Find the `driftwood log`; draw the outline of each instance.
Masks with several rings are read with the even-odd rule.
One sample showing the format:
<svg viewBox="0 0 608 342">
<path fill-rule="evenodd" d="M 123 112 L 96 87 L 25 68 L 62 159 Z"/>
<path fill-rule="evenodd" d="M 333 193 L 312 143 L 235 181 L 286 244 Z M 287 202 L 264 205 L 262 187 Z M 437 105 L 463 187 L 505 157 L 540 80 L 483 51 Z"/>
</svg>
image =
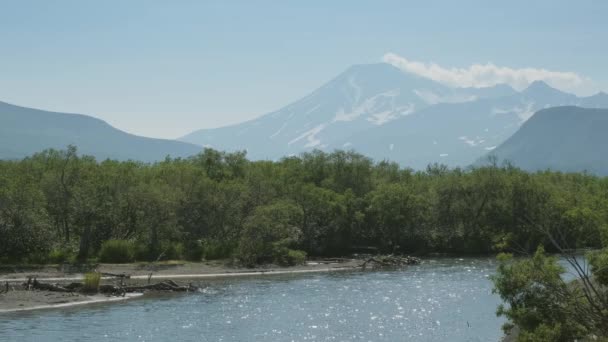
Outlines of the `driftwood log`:
<svg viewBox="0 0 608 342">
<path fill-rule="evenodd" d="M 330 264 L 347 262 L 352 260 L 352 258 L 323 258 L 321 259 L 309 259 L 309 261 L 315 262 L 321 264 Z"/>
<path fill-rule="evenodd" d="M 130 285 L 132 286 L 119 285 L 103 284 L 99 286 L 99 293 L 115 295 L 124 295 L 125 293 L 153 291 L 168 292 L 193 292 L 198 291 L 199 288 L 191 284 L 185 285 L 180 285 L 171 280 L 166 280 L 158 283 L 145 285 Z M 29 290 L 41 290 L 55 292 L 84 292 L 84 284 L 80 282 L 75 282 L 65 285 L 42 283 L 35 278 L 30 277 L 27 282 L 22 285 Z"/>
<path fill-rule="evenodd" d="M 102 272 L 101 275 L 101 276 L 108 277 L 118 278 L 125 279 L 130 279 L 131 276 L 128 274 L 123 273 L 119 274 Z"/>
<path fill-rule="evenodd" d="M 24 287 L 29 290 L 33 289 L 36 290 L 42 290 L 56 292 L 65 292 L 63 293 L 73 292 L 72 290 L 60 285 L 56 284 L 51 284 L 43 283 L 39 282 L 36 278 L 28 277 L 28 279 L 27 283 L 24 283 Z"/>
<path fill-rule="evenodd" d="M 385 256 L 376 256 L 368 258 L 364 263 L 359 266 L 363 269 L 367 269 L 368 265 L 372 268 L 389 268 L 402 267 L 412 265 L 417 265 L 422 261 L 418 258 L 409 256 L 401 256 L 387 255 Z"/>
<path fill-rule="evenodd" d="M 185 286 L 178 285 L 178 284 L 171 280 L 166 280 L 155 284 L 151 284 L 138 286 L 127 286 L 122 288 L 127 292 L 134 292 L 157 291 L 180 292 L 193 292 L 198 290 L 198 287 L 189 284 Z"/>
</svg>

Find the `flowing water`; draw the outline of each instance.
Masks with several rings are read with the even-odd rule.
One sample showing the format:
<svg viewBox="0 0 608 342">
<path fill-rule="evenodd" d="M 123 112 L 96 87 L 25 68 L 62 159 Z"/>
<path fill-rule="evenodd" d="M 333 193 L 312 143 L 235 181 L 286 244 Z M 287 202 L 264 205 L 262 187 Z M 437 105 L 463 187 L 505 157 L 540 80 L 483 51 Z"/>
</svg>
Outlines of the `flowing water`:
<svg viewBox="0 0 608 342">
<path fill-rule="evenodd" d="M 500 299 L 491 293 L 492 286 L 489 276 L 494 272 L 496 265 L 493 259 L 449 259 L 425 260 L 423 264 L 398 271 L 340 272 L 295 276 L 273 276 L 200 283 L 205 288 L 201 293 L 185 295 L 172 295 L 140 299 L 113 304 L 0 315 L 0 341 L 453 341 L 499 341 L 502 333 L 500 328 L 504 320 L 496 317 L 495 311 Z"/>
</svg>

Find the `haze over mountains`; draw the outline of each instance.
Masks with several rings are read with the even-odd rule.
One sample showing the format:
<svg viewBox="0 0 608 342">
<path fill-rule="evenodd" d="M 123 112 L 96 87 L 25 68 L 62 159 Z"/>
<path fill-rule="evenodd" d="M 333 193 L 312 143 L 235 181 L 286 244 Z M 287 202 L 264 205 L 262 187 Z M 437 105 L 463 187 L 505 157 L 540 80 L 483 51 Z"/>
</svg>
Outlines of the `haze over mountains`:
<svg viewBox="0 0 608 342">
<path fill-rule="evenodd" d="M 566 170 L 585 170 L 608 173 L 603 162 L 595 156 L 597 151 L 608 148 L 608 140 L 602 138 L 598 130 L 605 121 L 598 120 L 605 112 L 595 110 L 591 116 L 586 110 L 572 106 L 591 108 L 608 108 L 608 94 L 601 93 L 588 97 L 580 97 L 557 90 L 541 81 L 535 81 L 520 93 L 506 84 L 487 88 L 454 88 L 401 70 L 389 64 L 355 65 L 303 98 L 279 110 L 240 124 L 214 129 L 198 130 L 176 141 L 140 137 L 123 132 L 98 119 L 82 115 L 57 113 L 21 107 L 0 102 L 0 159 L 21 158 L 48 148 L 64 148 L 69 144 L 77 145 L 80 153 L 94 156 L 99 159 L 139 160 L 148 162 L 162 160 L 167 156 L 186 157 L 198 153 L 205 147 L 231 151 L 246 150 L 250 159 L 276 159 L 316 149 L 330 152 L 337 149 L 351 149 L 371 157 L 377 161 L 385 159 L 416 169 L 423 169 L 431 163 L 439 163 L 454 167 L 467 167 L 492 152 L 501 159 L 510 159 L 518 166 L 533 170 L 547 168 Z M 571 106 L 558 109 L 560 115 L 547 115 L 548 111 L 541 111 L 539 117 L 525 124 L 536 111 L 557 106 Z M 558 161 L 559 154 L 570 157 Z M 573 151 L 580 151 L 578 158 L 574 158 Z M 559 135 L 568 136 L 568 140 L 560 140 Z M 563 143 L 545 143 L 554 139 Z M 559 149 L 568 150 L 562 154 Z"/>
<path fill-rule="evenodd" d="M 329 151 L 336 149 L 353 149 L 377 160 L 388 159 L 415 169 L 421 169 L 434 162 L 455 166 L 467 166 L 494 149 L 515 133 L 524 122 L 540 109 L 557 106 L 572 105 L 603 108 L 608 107 L 608 95 L 601 93 L 594 96 L 582 98 L 552 88 L 542 81 L 536 81 L 520 93 L 505 84 L 489 88 L 450 88 L 434 81 L 404 72 L 389 64 L 377 64 L 353 66 L 337 77 L 302 99 L 276 111 L 247 122 L 227 127 L 195 131 L 179 140 L 223 150 L 247 150 L 249 156 L 255 159 L 276 159 L 314 149 Z"/>
<path fill-rule="evenodd" d="M 174 157 L 186 157 L 200 152 L 201 148 L 195 145 L 177 141 L 140 137 L 121 131 L 98 119 L 83 115 L 52 112 L 22 107 L 0 102 L 0 159 L 19 159 L 49 148 L 62 149 L 71 144 L 76 145 L 80 154 L 92 155 L 99 160 L 110 159 L 126 160 L 130 159 L 147 162 L 163 160 L 168 154 Z"/>
</svg>

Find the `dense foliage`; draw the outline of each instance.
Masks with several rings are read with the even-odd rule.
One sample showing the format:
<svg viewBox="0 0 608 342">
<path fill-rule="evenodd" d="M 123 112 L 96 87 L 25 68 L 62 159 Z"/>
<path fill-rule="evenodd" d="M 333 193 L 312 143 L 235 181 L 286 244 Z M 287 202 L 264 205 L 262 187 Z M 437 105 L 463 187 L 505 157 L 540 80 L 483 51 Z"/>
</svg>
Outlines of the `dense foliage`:
<svg viewBox="0 0 608 342">
<path fill-rule="evenodd" d="M 317 151 L 276 161 L 248 161 L 243 153 L 224 153 L 209 149 L 189 159 L 170 159 L 154 164 L 106 160 L 99 162 L 88 156 L 78 156 L 74 147 L 61 151 L 49 150 L 18 161 L 0 161 L 0 262 L 35 262 L 81 260 L 101 257 L 105 260 L 149 260 L 183 258 L 194 260 L 232 257 L 248 265 L 271 262 L 290 264 L 301 262 L 305 256 L 327 256 L 374 250 L 385 252 L 422 253 L 437 252 L 471 254 L 504 251 L 534 251 L 538 245 L 553 248 L 538 226 L 559 228 L 573 247 L 600 247 L 600 235 L 608 223 L 608 179 L 588 175 L 545 172 L 530 174 L 508 165 L 462 170 L 433 165 L 418 173 L 389 162 L 374 163 L 360 154 L 340 151 L 329 154 Z M 119 253 L 118 259 L 109 255 Z"/>
<path fill-rule="evenodd" d="M 532 258 L 517 259 L 505 254 L 499 256 L 500 264 L 496 276 L 494 276 L 495 290 L 508 305 L 501 305 L 497 312 L 510 320 L 504 327 L 507 333 L 515 334 L 510 330 L 516 328 L 518 341 L 545 341 L 549 342 L 585 340 L 608 341 L 608 283 L 605 275 L 608 268 L 608 249 L 591 252 L 586 258 L 592 264 L 590 273 L 583 256 L 567 255 L 562 254 L 562 264 L 557 257 L 547 256 L 541 246 Z M 575 277 L 568 279 L 568 274 Z"/>
</svg>

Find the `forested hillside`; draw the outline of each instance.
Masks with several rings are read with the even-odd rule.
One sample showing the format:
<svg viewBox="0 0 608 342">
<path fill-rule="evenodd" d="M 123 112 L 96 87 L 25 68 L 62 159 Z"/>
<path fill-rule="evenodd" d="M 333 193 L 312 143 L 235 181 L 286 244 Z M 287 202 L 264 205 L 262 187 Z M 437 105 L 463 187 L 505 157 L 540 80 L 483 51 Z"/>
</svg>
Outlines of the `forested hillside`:
<svg viewBox="0 0 608 342">
<path fill-rule="evenodd" d="M 189 159 L 170 159 L 154 164 L 112 161 L 99 162 L 91 157 L 78 156 L 75 147 L 62 151 L 48 150 L 19 161 L 0 161 L 0 260 L 4 262 L 40 262 L 98 258 L 109 260 L 102 249 L 119 246 L 129 249 L 121 261 L 188 258 L 194 260 L 232 257 L 243 264 L 251 265 L 270 262 L 293 263 L 301 261 L 304 252 L 311 256 L 346 255 L 354 252 L 371 251 L 421 254 L 433 252 L 472 254 L 502 251 L 532 251 L 541 243 L 551 250 L 544 229 L 557 229 L 574 247 L 599 246 L 601 231 L 608 225 L 608 179 L 585 174 L 527 173 L 509 166 L 493 166 L 467 170 L 430 166 L 425 171 L 415 172 L 389 162 L 372 163 L 370 159 L 353 152 L 324 153 L 317 151 L 277 161 L 248 161 L 244 153 L 224 153 L 209 149 Z"/>
</svg>

